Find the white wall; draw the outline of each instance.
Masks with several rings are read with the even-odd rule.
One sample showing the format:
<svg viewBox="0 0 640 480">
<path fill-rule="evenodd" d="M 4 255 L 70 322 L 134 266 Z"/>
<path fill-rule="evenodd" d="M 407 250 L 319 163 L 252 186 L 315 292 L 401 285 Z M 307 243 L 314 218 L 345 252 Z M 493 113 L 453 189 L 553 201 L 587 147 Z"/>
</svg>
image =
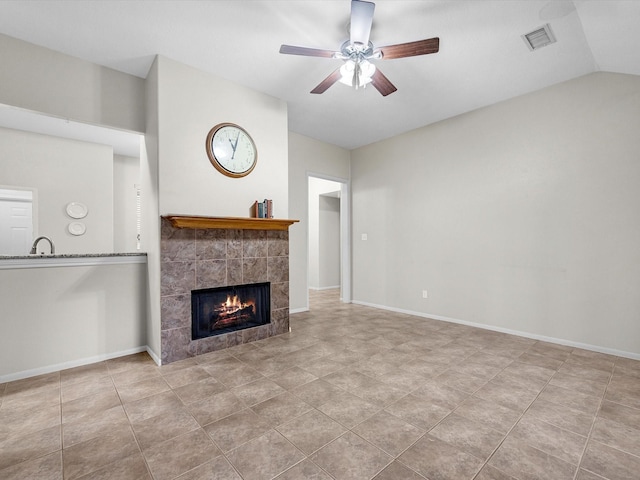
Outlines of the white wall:
<svg viewBox="0 0 640 480">
<path fill-rule="evenodd" d="M 247 217 L 255 200 L 273 199 L 275 218 L 288 218 L 288 182 L 287 107 L 285 102 L 238 85 L 163 57 L 158 58 L 159 166 L 159 197 L 161 214 L 180 214 Z M 215 125 L 224 122 L 235 123 L 245 128 L 252 137 L 258 152 L 257 166 L 247 177 L 231 178 L 223 175 L 213 167 L 206 153 L 205 142 L 208 133 Z"/>
<path fill-rule="evenodd" d="M 353 243 L 353 295 L 357 301 L 506 329 L 640 355 L 640 215 L 640 161 L 640 77 L 598 72 L 355 150 L 352 155 Z M 421 299 L 422 289 L 428 289 L 429 299 Z M 368 241 L 361 241 L 361 233 L 368 233 Z"/>
<path fill-rule="evenodd" d="M 114 252 L 137 252 L 137 215 L 136 211 L 137 187 L 140 183 L 140 159 L 119 155 L 113 155 L 113 192 L 114 210 L 113 216 L 114 230 Z"/>
<path fill-rule="evenodd" d="M 13 269 L 0 269 L 0 303 L 2 310 L 0 321 L 0 382 L 92 362 L 144 349 L 146 337 L 144 322 L 145 314 L 146 265 L 142 263 L 129 264 Z"/>
<path fill-rule="evenodd" d="M 308 236 L 308 173 L 314 173 L 347 180 L 349 179 L 349 167 L 350 151 L 292 132 L 289 132 L 289 206 L 290 218 L 301 220 L 289 228 L 290 284 L 290 305 L 291 311 L 301 311 L 308 310 L 308 292 L 307 288 L 308 268 L 307 254 Z"/>
<path fill-rule="evenodd" d="M 320 289 L 328 287 L 335 287 L 340 285 L 340 220 L 339 199 L 337 205 L 337 210 L 332 211 L 323 194 L 340 191 L 340 183 L 320 178 L 309 177 L 309 193 L 308 198 L 309 206 L 308 219 L 309 259 L 308 263 L 309 273 L 309 289 Z"/>
<path fill-rule="evenodd" d="M 34 235 L 46 235 L 55 243 L 56 253 L 113 253 L 113 151 L 111 147 L 27 132 L 0 128 L 0 184 L 36 188 L 38 193 L 38 224 L 34 226 Z M 69 202 L 79 202 L 87 205 L 88 213 L 85 218 L 79 220 L 68 217 L 66 207 Z M 68 230 L 69 223 L 81 221 L 86 227 L 86 234 L 74 237 Z"/>
<path fill-rule="evenodd" d="M 145 128 L 144 105 L 144 80 L 140 78 L 97 65 L 42 47 L 0 34 L 0 103 L 60 117 L 93 124 L 109 126 L 143 133 Z"/>
</svg>

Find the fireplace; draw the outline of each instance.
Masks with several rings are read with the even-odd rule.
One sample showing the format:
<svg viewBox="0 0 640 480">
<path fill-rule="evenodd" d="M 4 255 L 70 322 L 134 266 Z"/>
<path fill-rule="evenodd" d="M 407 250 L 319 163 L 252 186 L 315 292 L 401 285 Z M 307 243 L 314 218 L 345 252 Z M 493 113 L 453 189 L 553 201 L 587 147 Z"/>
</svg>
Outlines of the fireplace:
<svg viewBox="0 0 640 480">
<path fill-rule="evenodd" d="M 296 221 L 271 219 L 208 217 L 189 217 L 169 216 L 162 218 L 160 250 L 161 258 L 161 362 L 166 364 L 286 333 L 289 329 L 289 242 L 288 225 Z M 253 285 L 269 281 L 270 312 L 265 324 L 228 332 L 216 332 L 207 337 L 193 339 L 192 291 L 212 289 L 237 285 Z"/>
<path fill-rule="evenodd" d="M 192 340 L 204 338 L 268 324 L 271 322 L 270 307 L 270 282 L 259 283 L 193 290 L 191 294 L 192 320 Z"/>
</svg>

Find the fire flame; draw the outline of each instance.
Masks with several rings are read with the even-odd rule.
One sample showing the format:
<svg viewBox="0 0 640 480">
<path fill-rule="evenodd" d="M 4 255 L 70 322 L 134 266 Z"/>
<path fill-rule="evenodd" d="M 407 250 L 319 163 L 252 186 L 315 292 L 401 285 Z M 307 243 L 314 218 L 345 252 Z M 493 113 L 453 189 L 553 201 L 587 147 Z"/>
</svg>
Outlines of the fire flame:
<svg viewBox="0 0 640 480">
<path fill-rule="evenodd" d="M 255 301 L 251 300 L 247 302 L 242 302 L 240 298 L 236 295 L 227 295 L 227 300 L 221 304 L 222 310 L 227 312 L 232 313 L 245 308 L 251 306 L 255 314 Z"/>
<path fill-rule="evenodd" d="M 238 308 L 242 307 L 242 303 L 238 297 L 237 295 L 232 296 L 228 294 L 226 302 L 222 305 L 229 309 L 230 308 L 234 307 Z"/>
</svg>

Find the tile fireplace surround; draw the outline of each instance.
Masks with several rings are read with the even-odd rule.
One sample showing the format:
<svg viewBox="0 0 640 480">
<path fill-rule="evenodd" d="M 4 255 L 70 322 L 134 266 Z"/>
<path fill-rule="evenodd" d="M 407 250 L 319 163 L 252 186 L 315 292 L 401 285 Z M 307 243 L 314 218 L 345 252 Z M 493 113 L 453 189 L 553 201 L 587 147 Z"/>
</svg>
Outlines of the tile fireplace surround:
<svg viewBox="0 0 640 480">
<path fill-rule="evenodd" d="M 284 333 L 289 331 L 289 283 L 288 230 L 214 228 L 175 228 L 168 218 L 162 218 L 161 231 L 161 357 L 164 364 Z M 196 340 L 191 340 L 191 290 L 264 282 L 271 282 L 271 320 L 270 324 Z"/>
</svg>

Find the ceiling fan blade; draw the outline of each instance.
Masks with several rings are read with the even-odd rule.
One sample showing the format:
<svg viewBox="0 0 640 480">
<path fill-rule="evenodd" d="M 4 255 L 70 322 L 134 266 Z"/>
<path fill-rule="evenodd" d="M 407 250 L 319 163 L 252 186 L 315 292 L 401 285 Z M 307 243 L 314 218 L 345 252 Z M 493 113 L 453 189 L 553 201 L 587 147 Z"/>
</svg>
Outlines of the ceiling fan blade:
<svg viewBox="0 0 640 480">
<path fill-rule="evenodd" d="M 294 46 L 288 45 L 281 45 L 279 52 L 282 54 L 286 54 L 307 56 L 318 57 L 333 58 L 335 52 L 330 50 L 326 50 L 303 47 Z"/>
<path fill-rule="evenodd" d="M 338 68 L 327 77 L 309 93 L 316 94 L 321 94 L 323 93 L 341 78 L 340 68 Z"/>
<path fill-rule="evenodd" d="M 393 59 L 414 56 L 436 53 L 439 51 L 439 37 L 434 37 L 434 38 L 411 42 L 387 46 L 379 48 L 383 55 L 382 59 Z"/>
<path fill-rule="evenodd" d="M 352 0 L 351 5 L 350 38 L 350 44 L 359 43 L 364 45 L 368 45 L 373 18 L 375 3 L 357 0 Z"/>
<path fill-rule="evenodd" d="M 398 90 L 378 68 L 372 76 L 372 84 L 384 97 Z"/>
</svg>

